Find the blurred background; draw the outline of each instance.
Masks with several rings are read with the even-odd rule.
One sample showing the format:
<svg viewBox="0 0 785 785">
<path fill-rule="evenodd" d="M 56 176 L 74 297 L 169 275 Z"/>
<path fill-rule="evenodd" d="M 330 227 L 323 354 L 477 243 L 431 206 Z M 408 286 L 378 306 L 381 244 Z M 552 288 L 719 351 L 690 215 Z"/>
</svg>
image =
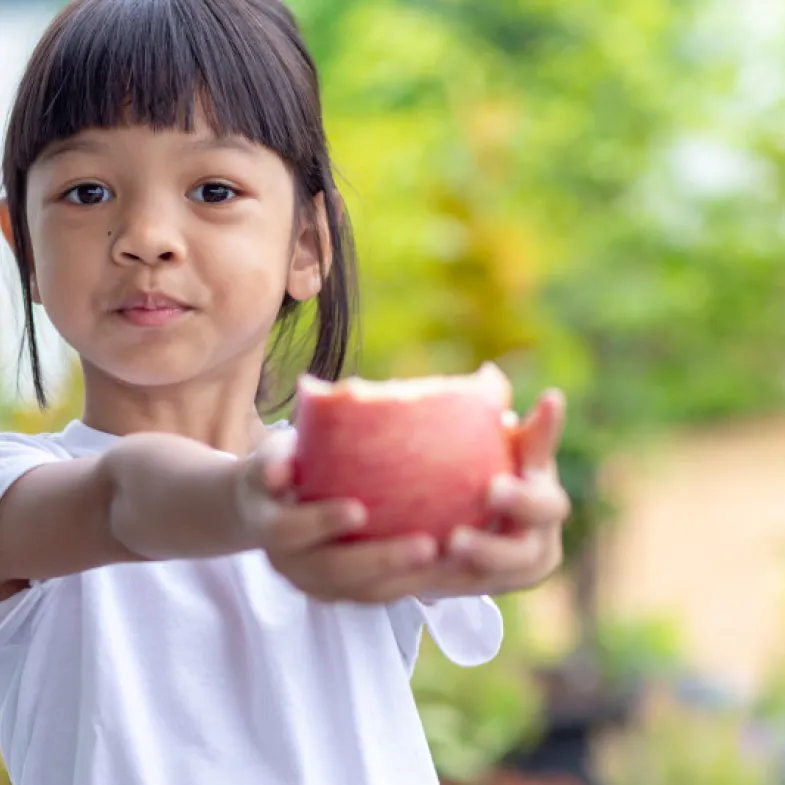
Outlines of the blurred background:
<svg viewBox="0 0 785 785">
<path fill-rule="evenodd" d="M 569 397 L 571 414 L 560 465 L 575 508 L 567 533 L 567 563 L 557 577 L 531 593 L 502 600 L 508 635 L 502 654 L 490 665 L 468 671 L 450 666 L 426 639 L 414 682 L 425 726 L 444 782 L 492 785 L 775 785 L 785 782 L 785 490 L 785 163 L 785 3 L 773 0 L 291 0 L 321 70 L 327 125 L 359 243 L 364 303 L 362 374 L 373 378 L 474 370 L 483 360 L 496 360 L 515 382 L 517 408 L 525 412 L 543 386 L 560 385 Z M 0 258 L 0 430 L 57 429 L 80 412 L 81 389 L 70 357 L 43 322 L 54 405 L 46 415 L 35 410 L 24 365 L 18 373 L 19 309 L 12 259 L 5 247 Z M 0 0 L 0 111 L 4 121 L 25 60 L 58 3 Z"/>
</svg>

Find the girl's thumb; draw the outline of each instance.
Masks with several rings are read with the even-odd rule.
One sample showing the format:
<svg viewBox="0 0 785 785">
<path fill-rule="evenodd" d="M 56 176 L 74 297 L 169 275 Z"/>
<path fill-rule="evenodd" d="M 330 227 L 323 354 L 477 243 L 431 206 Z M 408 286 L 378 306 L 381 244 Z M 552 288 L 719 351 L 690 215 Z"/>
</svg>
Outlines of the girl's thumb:
<svg viewBox="0 0 785 785">
<path fill-rule="evenodd" d="M 252 479 L 259 483 L 260 488 L 273 496 L 280 496 L 289 490 L 293 479 L 293 460 L 296 444 L 296 431 L 292 429 L 271 431 L 250 459 L 252 463 Z"/>
</svg>

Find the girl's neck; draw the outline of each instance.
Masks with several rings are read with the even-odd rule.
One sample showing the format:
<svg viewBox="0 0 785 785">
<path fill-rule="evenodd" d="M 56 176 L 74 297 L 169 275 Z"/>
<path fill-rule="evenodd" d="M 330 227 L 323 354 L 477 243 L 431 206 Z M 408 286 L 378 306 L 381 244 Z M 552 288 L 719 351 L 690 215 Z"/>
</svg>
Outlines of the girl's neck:
<svg viewBox="0 0 785 785">
<path fill-rule="evenodd" d="M 265 435 L 265 429 L 255 405 L 258 376 L 243 379 L 235 377 L 195 381 L 168 387 L 135 387 L 119 381 L 83 364 L 85 379 L 85 402 L 82 420 L 87 425 L 97 430 L 122 436 L 142 432 L 162 432 L 175 434 L 190 438 L 222 451 L 240 456 L 246 455 L 253 451 Z"/>
</svg>

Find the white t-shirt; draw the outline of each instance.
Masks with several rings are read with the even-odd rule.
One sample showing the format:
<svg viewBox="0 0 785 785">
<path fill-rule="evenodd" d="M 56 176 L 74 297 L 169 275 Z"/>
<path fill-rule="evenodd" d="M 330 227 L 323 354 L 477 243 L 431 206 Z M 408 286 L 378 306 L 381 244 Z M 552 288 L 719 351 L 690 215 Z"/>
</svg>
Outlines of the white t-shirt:
<svg viewBox="0 0 785 785">
<path fill-rule="evenodd" d="M 262 551 L 215 559 L 110 566 L 38 584 L 0 604 L 0 746 L 14 785 L 433 785 L 437 779 L 409 683 L 424 623 L 445 656 L 462 667 L 492 660 L 501 645 L 502 627 L 500 612 L 489 598 L 450 599 L 426 607 L 413 599 L 377 606 L 320 603 L 299 592 L 271 567 Z M 74 421 L 59 435 L 0 434 L 0 497 L 20 475 L 46 462 L 93 455 L 106 449 L 118 439 Z"/>
</svg>

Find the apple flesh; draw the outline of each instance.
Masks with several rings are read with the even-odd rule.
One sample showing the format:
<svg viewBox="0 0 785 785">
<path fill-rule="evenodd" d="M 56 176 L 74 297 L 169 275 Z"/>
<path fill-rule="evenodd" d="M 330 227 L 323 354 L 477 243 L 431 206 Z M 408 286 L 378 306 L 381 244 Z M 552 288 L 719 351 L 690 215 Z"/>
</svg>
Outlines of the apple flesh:
<svg viewBox="0 0 785 785">
<path fill-rule="evenodd" d="M 424 532 L 444 543 L 455 526 L 485 527 L 492 522 L 486 506 L 489 483 L 496 474 L 516 471 L 517 418 L 510 411 L 512 392 L 509 380 L 494 364 L 485 364 L 474 374 L 376 382 L 353 378 L 330 384 L 304 374 L 298 381 L 296 405 L 297 444 L 294 461 L 294 484 L 299 499 L 306 502 L 338 498 L 354 498 L 365 504 L 370 519 L 362 531 L 348 539 L 369 539 Z"/>
</svg>

